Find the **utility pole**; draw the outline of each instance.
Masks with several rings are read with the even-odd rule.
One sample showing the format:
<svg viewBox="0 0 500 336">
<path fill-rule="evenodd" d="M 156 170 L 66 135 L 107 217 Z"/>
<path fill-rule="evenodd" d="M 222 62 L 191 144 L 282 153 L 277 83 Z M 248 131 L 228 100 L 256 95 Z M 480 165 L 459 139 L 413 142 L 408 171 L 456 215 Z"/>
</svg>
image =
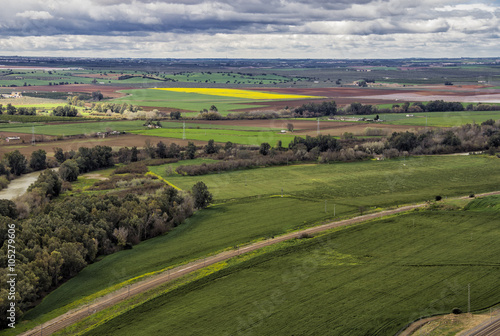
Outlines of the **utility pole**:
<svg viewBox="0 0 500 336">
<path fill-rule="evenodd" d="M 183 135 L 182 139 L 185 140 L 186 139 L 185 132 L 185 120 L 183 123 Z"/>
<path fill-rule="evenodd" d="M 32 126 L 32 144 L 34 147 L 35 143 L 35 139 L 34 126 Z"/>
<path fill-rule="evenodd" d="M 334 203 L 334 218 L 336 214 L 336 206 Z"/>
<path fill-rule="evenodd" d="M 320 135 L 320 120 L 321 119 L 317 118 L 317 135 Z"/>
<path fill-rule="evenodd" d="M 324 210 L 326 214 L 327 212 L 327 200 L 325 200 L 325 205 Z"/>
</svg>

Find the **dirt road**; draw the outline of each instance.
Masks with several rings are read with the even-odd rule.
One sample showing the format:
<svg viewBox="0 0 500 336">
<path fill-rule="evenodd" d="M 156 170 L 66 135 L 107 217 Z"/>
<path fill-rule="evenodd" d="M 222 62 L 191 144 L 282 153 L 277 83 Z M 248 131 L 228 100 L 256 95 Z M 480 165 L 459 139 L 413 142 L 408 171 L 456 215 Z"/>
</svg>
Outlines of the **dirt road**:
<svg viewBox="0 0 500 336">
<path fill-rule="evenodd" d="M 189 273 L 224 260 L 274 244 L 295 238 L 300 237 L 305 234 L 313 234 L 334 228 L 358 223 L 390 215 L 408 211 L 418 208 L 426 206 L 426 203 L 422 203 L 360 216 L 336 222 L 334 222 L 290 233 L 248 245 L 235 250 L 227 251 L 208 257 L 200 259 L 186 265 L 180 266 L 128 286 L 107 295 L 88 305 L 74 309 L 35 328 L 21 334 L 22 336 L 35 335 L 49 335 L 53 333 L 77 322 L 92 314 L 112 306 L 134 295 L 145 292 L 170 281 L 181 277 Z M 476 196 L 483 196 L 496 194 L 500 194 L 499 191 Z"/>
</svg>

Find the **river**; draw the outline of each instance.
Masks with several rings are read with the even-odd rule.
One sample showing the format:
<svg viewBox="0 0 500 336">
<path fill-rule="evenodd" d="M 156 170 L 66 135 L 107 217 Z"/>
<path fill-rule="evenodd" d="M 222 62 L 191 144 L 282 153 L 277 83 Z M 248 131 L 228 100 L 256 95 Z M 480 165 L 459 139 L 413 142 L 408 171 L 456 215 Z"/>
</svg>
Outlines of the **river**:
<svg viewBox="0 0 500 336">
<path fill-rule="evenodd" d="M 0 191 L 0 199 L 8 199 L 10 200 L 24 193 L 32 183 L 36 181 L 38 177 L 43 171 L 37 171 L 29 174 L 25 174 L 11 181 L 7 188 Z"/>
</svg>

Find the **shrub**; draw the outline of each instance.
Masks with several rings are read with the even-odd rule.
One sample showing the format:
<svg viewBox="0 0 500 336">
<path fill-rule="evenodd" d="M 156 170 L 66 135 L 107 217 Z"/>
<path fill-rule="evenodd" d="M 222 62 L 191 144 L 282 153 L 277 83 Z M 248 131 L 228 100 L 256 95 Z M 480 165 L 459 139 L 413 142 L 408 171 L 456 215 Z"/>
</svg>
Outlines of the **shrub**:
<svg viewBox="0 0 500 336">
<path fill-rule="evenodd" d="M 439 195 L 435 197 L 435 200 L 438 201 L 442 200 L 442 196 L 439 196 Z"/>
<path fill-rule="evenodd" d="M 148 169 L 145 163 L 141 162 L 134 162 L 127 165 L 123 166 L 120 167 L 115 170 L 114 174 L 125 174 L 129 173 L 136 174 L 142 174 L 147 173 Z"/>
<path fill-rule="evenodd" d="M 1 190 L 7 187 L 9 183 L 9 181 L 6 177 L 2 176 L 0 176 L 0 190 Z"/>
</svg>

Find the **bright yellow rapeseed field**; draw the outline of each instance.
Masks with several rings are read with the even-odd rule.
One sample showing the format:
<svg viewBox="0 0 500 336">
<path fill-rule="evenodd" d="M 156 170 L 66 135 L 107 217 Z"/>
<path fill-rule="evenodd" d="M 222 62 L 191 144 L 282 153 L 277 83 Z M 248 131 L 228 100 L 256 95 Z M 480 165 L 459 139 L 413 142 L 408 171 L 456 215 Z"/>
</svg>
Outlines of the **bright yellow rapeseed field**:
<svg viewBox="0 0 500 336">
<path fill-rule="evenodd" d="M 293 99 L 302 99 L 319 98 L 323 98 L 318 96 L 295 95 L 289 94 L 282 94 L 262 92 L 250 90 L 231 89 L 221 88 L 159 88 L 156 90 L 164 90 L 178 92 L 190 93 L 194 93 L 208 95 L 223 96 L 248 99 L 261 100 Z"/>
</svg>

